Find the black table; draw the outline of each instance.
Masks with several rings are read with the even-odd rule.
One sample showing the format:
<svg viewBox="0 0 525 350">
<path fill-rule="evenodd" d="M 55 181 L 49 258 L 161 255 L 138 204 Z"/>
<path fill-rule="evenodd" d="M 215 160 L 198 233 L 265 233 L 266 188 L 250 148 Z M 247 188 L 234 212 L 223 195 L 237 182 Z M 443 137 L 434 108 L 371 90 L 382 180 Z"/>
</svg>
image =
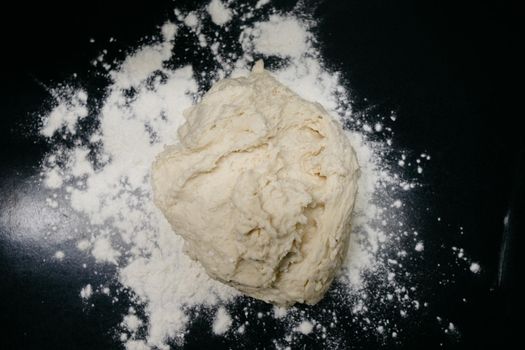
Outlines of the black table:
<svg viewBox="0 0 525 350">
<path fill-rule="evenodd" d="M 408 336 L 387 346 L 438 348 L 503 345 L 519 335 L 524 302 L 517 289 L 518 278 L 523 275 L 523 266 L 518 264 L 519 249 L 523 247 L 523 202 L 525 198 L 523 163 L 523 133 L 518 123 L 522 113 L 516 106 L 522 101 L 522 89 L 515 88 L 521 81 L 523 50 L 519 43 L 519 10 L 499 3 L 483 5 L 478 2 L 458 4 L 399 1 L 325 1 L 319 2 L 316 12 L 321 19 L 320 34 L 325 56 L 345 73 L 354 93 L 356 109 L 370 104 L 380 113 L 397 112 L 395 136 L 398 147 L 409 149 L 428 149 L 433 157 L 424 170 L 423 180 L 427 186 L 423 201 L 442 222 L 423 215 L 426 260 L 422 270 L 430 272 L 426 281 L 430 288 L 449 276 L 452 282 L 428 297 L 433 311 L 448 316 L 461 330 L 461 335 L 452 339 L 428 321 L 406 322 Z M 41 232 L 48 224 L 41 209 L 32 205 L 36 186 L 30 182 L 37 176 L 39 162 L 50 146 L 35 136 L 36 116 L 48 95 L 42 84 L 52 86 L 75 73 L 87 77 L 91 60 L 102 47 L 88 42 L 91 37 L 106 43 L 110 36 L 118 39 L 117 47 L 128 48 L 170 15 L 175 4 L 168 1 L 133 6 L 124 1 L 91 1 L 83 4 L 15 3 L 11 10 L 2 12 L 3 59 L 0 143 L 0 349 L 96 349 L 119 348 L 110 329 L 119 322 L 126 303 L 112 304 L 105 298 L 91 300 L 95 307 L 81 303 L 78 293 L 83 284 L 106 280 L 112 273 L 111 267 L 96 267 L 98 277 L 93 275 L 95 267 L 83 269 L 80 264 L 61 263 L 45 258 L 74 238 L 59 234 L 44 241 Z M 255 336 L 240 345 L 209 335 L 209 327 L 198 322 L 192 327 L 187 348 L 268 346 L 263 335 Z M 432 275 L 432 266 L 447 261 L 450 246 L 463 247 L 482 267 L 482 273 L 474 279 L 452 266 L 441 269 L 446 275 Z M 353 339 L 356 348 L 376 348 L 380 343 L 375 339 Z M 290 8 L 290 1 L 275 1 L 277 7 Z M 74 260 L 79 252 L 66 250 L 67 257 Z M 184 8 L 191 2 L 175 2 Z M 76 220 L 73 216 L 68 224 L 73 228 Z"/>
</svg>

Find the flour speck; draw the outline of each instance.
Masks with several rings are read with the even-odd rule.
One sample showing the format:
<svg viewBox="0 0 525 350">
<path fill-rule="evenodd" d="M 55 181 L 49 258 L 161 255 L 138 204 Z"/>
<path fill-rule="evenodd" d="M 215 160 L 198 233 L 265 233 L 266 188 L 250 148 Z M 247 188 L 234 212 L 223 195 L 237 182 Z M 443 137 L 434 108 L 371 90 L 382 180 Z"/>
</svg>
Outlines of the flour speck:
<svg viewBox="0 0 525 350">
<path fill-rule="evenodd" d="M 475 273 L 479 273 L 481 269 L 480 265 L 478 263 L 474 262 L 472 263 L 471 264 L 469 268 L 471 272 Z"/>
<path fill-rule="evenodd" d="M 312 322 L 305 320 L 306 321 L 302 321 L 298 326 L 294 328 L 294 331 L 301 333 L 305 335 L 312 333 L 314 327 L 312 323 Z"/>
<path fill-rule="evenodd" d="M 225 24 L 231 20 L 232 16 L 232 11 L 227 7 L 225 5 L 221 0 L 212 0 L 206 8 L 206 9 L 212 20 L 214 24 L 221 26 Z"/>
<path fill-rule="evenodd" d="M 90 298 L 92 296 L 93 292 L 93 290 L 91 284 L 88 284 L 82 288 L 80 292 L 80 296 L 81 298 L 86 300 Z"/>
<path fill-rule="evenodd" d="M 60 261 L 64 259 L 65 255 L 66 254 L 62 251 L 59 251 L 55 252 L 55 253 L 53 257 L 55 258 L 55 259 Z"/>
<path fill-rule="evenodd" d="M 213 329 L 213 333 L 217 335 L 221 335 L 227 332 L 230 328 L 232 324 L 232 320 L 231 317 L 224 307 L 220 307 L 217 311 L 214 319 L 212 329 Z"/>
</svg>

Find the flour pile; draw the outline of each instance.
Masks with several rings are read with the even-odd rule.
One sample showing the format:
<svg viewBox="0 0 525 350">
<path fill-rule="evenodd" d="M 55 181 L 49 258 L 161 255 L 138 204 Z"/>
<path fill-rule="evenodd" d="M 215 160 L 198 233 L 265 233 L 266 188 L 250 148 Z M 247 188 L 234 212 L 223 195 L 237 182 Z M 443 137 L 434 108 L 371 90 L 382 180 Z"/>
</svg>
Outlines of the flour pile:
<svg viewBox="0 0 525 350">
<path fill-rule="evenodd" d="M 345 346 L 337 327 L 345 316 L 372 333 L 395 339 L 399 331 L 396 323 L 382 316 L 381 309 L 389 308 L 403 316 L 424 306 L 403 268 L 404 260 L 422 255 L 424 244 L 405 216 L 403 198 L 417 187 L 416 181 L 392 170 L 387 159 L 393 156 L 391 124 L 396 120 L 394 115 L 373 118 L 352 113 L 347 88 L 339 72 L 327 68 L 320 54 L 314 33 L 315 23 L 300 6 L 289 13 L 277 12 L 264 0 L 259 1 L 256 7 L 241 5 L 235 8 L 225 2 L 213 0 L 206 6 L 190 12 L 175 10 L 173 20 L 162 25 L 157 39 L 134 50 L 121 62 L 98 61 L 97 68 L 107 79 L 106 93 L 101 100 L 95 100 L 90 91 L 69 86 L 53 89 L 54 107 L 42 120 L 40 134 L 51 140 L 54 149 L 43 162 L 42 185 L 49 191 L 48 206 L 57 208 L 57 195 L 86 219 L 85 237 L 76 243 L 79 250 L 90 253 L 98 263 L 116 266 L 121 290 L 128 292 L 133 304 L 128 314 L 123 315 L 118 337 L 128 349 L 167 348 L 172 344 L 182 344 L 194 317 L 202 311 L 215 310 L 208 319 L 214 334 L 232 338 L 249 332 L 251 323 L 247 320 L 270 318 L 282 325 L 282 336 L 272 343 L 277 347 L 292 346 L 307 334 L 327 344 Z M 183 241 L 172 230 L 160 211 L 153 205 L 150 181 L 150 166 L 156 155 L 167 145 L 178 143 L 176 130 L 184 121 L 182 111 L 198 101 L 211 84 L 221 78 L 246 74 L 258 58 L 268 59 L 270 72 L 281 82 L 305 99 L 318 102 L 347 127 L 346 134 L 356 152 L 362 170 L 348 255 L 335 286 L 328 293 L 328 298 L 335 300 L 334 305 L 324 304 L 314 311 L 298 308 L 257 311 L 252 300 L 242 297 L 233 289 L 209 278 L 202 267 L 183 254 Z M 191 39 L 194 57 L 204 57 L 205 67 L 183 58 L 188 48 L 177 44 L 179 38 Z M 418 174 L 430 156 L 424 155 L 412 162 L 404 155 L 398 155 L 400 168 L 418 167 Z M 90 286 L 78 292 L 85 299 L 96 293 L 110 295 L 110 290 Z M 178 58 L 175 68 L 170 62 Z"/>
</svg>

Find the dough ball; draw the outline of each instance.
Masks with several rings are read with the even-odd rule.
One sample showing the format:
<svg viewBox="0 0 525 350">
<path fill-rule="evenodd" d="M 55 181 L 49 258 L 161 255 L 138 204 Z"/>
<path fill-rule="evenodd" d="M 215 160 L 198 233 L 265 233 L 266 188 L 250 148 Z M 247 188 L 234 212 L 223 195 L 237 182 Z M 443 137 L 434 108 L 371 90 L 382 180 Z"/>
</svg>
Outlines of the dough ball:
<svg viewBox="0 0 525 350">
<path fill-rule="evenodd" d="M 186 123 L 178 129 L 180 143 L 166 147 L 153 164 L 152 177 L 155 203 L 163 213 L 175 232 L 185 239 L 185 250 L 190 257 L 200 262 L 211 277 L 236 288 L 247 295 L 278 305 L 291 305 L 297 302 L 314 304 L 320 300 L 329 287 L 346 253 L 359 170 L 355 154 L 340 125 L 318 104 L 304 100 L 272 77 L 258 61 L 250 76 L 219 81 L 204 96 L 201 102 L 185 111 Z"/>
</svg>

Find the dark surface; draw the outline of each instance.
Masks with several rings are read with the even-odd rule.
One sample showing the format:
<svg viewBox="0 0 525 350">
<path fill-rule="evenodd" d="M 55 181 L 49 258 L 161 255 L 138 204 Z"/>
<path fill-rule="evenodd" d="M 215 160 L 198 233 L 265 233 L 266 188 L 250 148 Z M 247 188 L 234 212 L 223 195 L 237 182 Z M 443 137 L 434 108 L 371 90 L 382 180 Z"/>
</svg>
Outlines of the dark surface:
<svg viewBox="0 0 525 350">
<path fill-rule="evenodd" d="M 450 246 L 463 247 L 484 269 L 476 279 L 450 265 L 439 271 L 455 275 L 455 283 L 428 295 L 434 312 L 447 317 L 461 329 L 461 337 L 452 340 L 437 329 L 427 329 L 428 323 L 406 322 L 407 330 L 398 347 L 457 348 L 498 346 L 503 347 L 519 335 L 525 307 L 516 283 L 523 274 L 522 256 L 524 199 L 523 132 L 518 123 L 521 116 L 522 88 L 516 88 L 522 81 L 523 45 L 519 45 L 519 11 L 510 5 L 455 4 L 399 1 L 327 1 L 321 2 L 316 11 L 320 20 L 320 41 L 326 45 L 324 51 L 330 62 L 344 71 L 356 98 L 356 106 L 373 105 L 379 113 L 397 112 L 398 120 L 394 126 L 396 147 L 411 150 L 428 150 L 433 160 L 426 165 L 423 180 L 427 185 L 421 210 L 429 206 L 433 214 L 422 218 L 427 256 L 422 270 L 431 285 L 444 276 L 437 276 L 433 266 L 448 259 Z M 33 206 L 39 197 L 32 180 L 37 173 L 36 167 L 49 146 L 34 136 L 35 114 L 49 97 L 41 83 L 52 86 L 78 72 L 81 77 L 89 71 L 89 64 L 110 37 L 118 38 L 117 49 L 132 46 L 172 14 L 173 2 L 133 6 L 124 1 L 107 2 L 91 1 L 82 6 L 72 1 L 68 6 L 38 2 L 32 5 L 19 3 L 10 11 L 2 11 L 3 61 L 0 127 L 0 349 L 117 348 L 109 329 L 119 322 L 126 303 L 112 303 L 106 298 L 92 299 L 93 307 L 81 303 L 77 294 L 82 286 L 95 280 L 96 269 L 101 282 L 112 273 L 90 263 L 85 270 L 76 262 L 75 249 L 67 250 L 68 235 L 43 240 L 42 229 L 58 221 L 57 215 L 71 215 Z M 200 330 L 198 321 L 188 340 L 188 347 L 262 346 L 256 335 L 234 345 Z M 377 347 L 377 340 L 355 339 L 348 343 L 371 348 Z M 59 264 L 49 257 L 63 246 L 67 258 Z M 74 228 L 75 218 L 71 216 L 67 229 Z M 98 41 L 94 44 L 88 43 L 91 36 Z M 499 261 L 501 245 L 504 259 Z M 504 226 L 504 218 L 508 213 L 508 223 Z"/>
</svg>

